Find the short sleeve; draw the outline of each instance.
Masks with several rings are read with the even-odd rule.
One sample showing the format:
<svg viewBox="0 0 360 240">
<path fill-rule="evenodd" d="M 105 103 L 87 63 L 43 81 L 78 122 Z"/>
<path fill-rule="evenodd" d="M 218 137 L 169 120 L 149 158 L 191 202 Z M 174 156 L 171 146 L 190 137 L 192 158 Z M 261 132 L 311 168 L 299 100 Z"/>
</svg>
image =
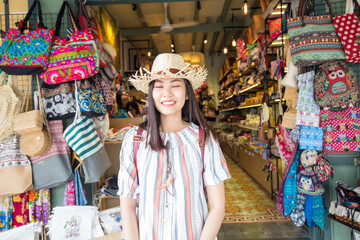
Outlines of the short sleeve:
<svg viewBox="0 0 360 240">
<path fill-rule="evenodd" d="M 120 196 L 132 199 L 138 199 L 139 188 L 135 165 L 134 166 L 133 147 L 133 139 L 134 133 L 137 129 L 134 127 L 127 132 L 124 138 L 121 149 L 120 154 L 120 166 L 118 174 L 118 185 L 119 189 L 117 193 Z"/>
<path fill-rule="evenodd" d="M 216 185 L 227 179 L 231 178 L 227 165 L 226 161 L 224 157 L 218 141 L 214 139 L 212 135 L 211 135 L 208 142 L 207 142 L 205 146 L 204 157 L 204 166 L 205 164 L 204 178 L 205 186 L 214 185 Z"/>
</svg>

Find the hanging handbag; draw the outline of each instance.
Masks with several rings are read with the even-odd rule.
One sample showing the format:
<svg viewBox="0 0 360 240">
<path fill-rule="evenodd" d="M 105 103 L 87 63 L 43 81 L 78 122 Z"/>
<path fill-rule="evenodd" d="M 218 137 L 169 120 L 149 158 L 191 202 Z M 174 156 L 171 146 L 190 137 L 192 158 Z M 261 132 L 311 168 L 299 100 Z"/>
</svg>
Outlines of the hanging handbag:
<svg viewBox="0 0 360 240">
<path fill-rule="evenodd" d="M 346 62 L 356 63 L 360 63 L 360 50 L 359 52 L 360 42 L 359 38 L 360 30 L 359 32 L 360 26 L 360 18 L 354 13 L 353 0 L 347 0 L 346 5 L 346 11 L 345 15 L 337 16 L 333 19 L 336 31 L 340 39 L 345 50 Z M 360 4 L 359 0 L 356 1 Z"/>
<path fill-rule="evenodd" d="M 34 189 L 52 188 L 63 184 L 67 182 L 73 178 L 72 169 L 71 169 L 69 156 L 70 152 L 68 145 L 63 136 L 63 125 L 61 120 L 56 120 L 54 121 L 49 121 L 49 128 L 51 135 L 52 139 L 52 143 L 50 149 L 44 154 L 40 156 L 36 156 L 30 157 L 32 164 Z"/>
<path fill-rule="evenodd" d="M 344 49 L 338 36 L 335 29 L 332 18 L 333 18 L 333 12 L 329 0 L 326 0 L 327 6 L 328 4 L 330 15 L 314 16 L 304 16 L 305 7 L 310 0 L 305 0 L 303 4 L 301 4 L 299 9 L 300 15 L 294 18 L 289 18 L 287 23 L 292 61 L 295 66 L 311 66 L 324 63 L 331 60 L 345 60 L 345 54 Z"/>
<path fill-rule="evenodd" d="M 41 130 L 36 130 L 29 132 L 24 133 L 21 137 L 20 142 L 20 146 L 22 150 L 26 155 L 31 156 L 40 156 L 44 154 L 50 149 L 52 142 L 48 124 L 47 120 L 44 117 L 44 113 L 40 88 L 40 85 L 39 80 L 37 75 L 37 87 L 40 94 L 39 93 L 40 110 L 42 114 L 43 117 L 41 121 L 45 121 L 46 129 L 42 128 Z"/>
<path fill-rule="evenodd" d="M 1 59 L 0 62 L 0 68 L 9 74 L 16 75 L 28 75 L 37 74 L 43 72 L 46 68 L 54 35 L 54 31 L 51 29 L 45 29 L 43 22 L 41 8 L 39 0 L 35 0 L 32 5 L 24 20 L 20 22 L 19 29 L 10 29 L 5 36 L 4 40 L 0 48 Z M 39 28 L 28 33 L 23 33 L 33 11 L 36 5 L 38 6 L 38 19 L 39 21 L 38 26 Z"/>
<path fill-rule="evenodd" d="M 8 83 L 6 84 L 7 73 L 3 72 L 0 75 L 0 133 L 0 141 L 14 134 L 14 122 L 15 116 L 21 111 L 22 96 L 21 92 L 15 87 L 16 83 L 13 82 L 13 78 L 9 76 Z"/>
<path fill-rule="evenodd" d="M 326 108 L 335 107 L 346 107 L 350 105 L 354 105 L 358 102 L 359 98 L 359 93 L 357 83 L 356 76 L 352 68 L 347 64 L 343 61 L 336 61 L 330 62 L 321 65 L 315 76 L 314 81 L 314 89 L 315 99 L 320 107 L 328 107 Z"/>
<path fill-rule="evenodd" d="M 35 109 L 35 110 L 28 111 L 28 108 L 30 104 L 31 96 L 30 97 L 31 91 L 31 81 L 29 81 L 29 89 L 26 93 L 21 109 L 21 113 L 15 116 L 14 127 L 14 131 L 17 133 L 22 135 L 28 133 L 39 131 L 41 131 L 43 128 L 44 115 L 42 109 L 41 111 L 41 107 L 40 110 Z"/>
<path fill-rule="evenodd" d="M 287 128 L 287 129 L 291 129 L 295 128 L 296 124 L 296 119 L 297 115 L 296 110 L 295 111 L 292 107 L 292 103 L 291 101 L 288 103 L 289 105 L 286 112 L 284 113 L 282 121 L 281 126 Z"/>
<path fill-rule="evenodd" d="M 67 1 L 64 1 L 57 18 L 54 40 L 51 50 L 49 63 L 45 72 L 40 75 L 43 81 L 49 84 L 56 84 L 69 81 L 85 79 L 98 73 L 99 69 L 99 62 L 97 48 L 91 30 L 79 31 L 75 23 L 71 9 Z M 74 31 L 69 39 L 59 37 L 60 29 L 65 10 L 65 7 L 67 7 Z"/>
<path fill-rule="evenodd" d="M 315 150 L 320 151 L 322 150 L 323 142 L 323 130 L 321 127 L 305 126 L 301 125 L 300 136 L 300 142 L 299 149 Z"/>
<path fill-rule="evenodd" d="M 13 135 L 13 136 L 4 140 L 0 144 L 0 180 L 2 184 L 0 184 L 0 196 L 8 196 L 22 193 L 27 191 L 33 189 L 32 178 L 32 173 L 31 164 L 28 158 L 20 148 L 20 137 L 17 135 Z"/>
<path fill-rule="evenodd" d="M 83 160 L 83 162 L 77 155 L 73 156 L 80 162 L 83 169 L 85 181 L 85 183 L 93 183 L 98 182 L 105 172 L 111 165 L 111 162 L 108 156 L 104 147 L 101 147 L 99 151 Z"/>
<path fill-rule="evenodd" d="M 80 86 L 84 88 L 77 87 L 76 92 L 76 99 L 77 99 L 81 114 L 85 116 L 90 117 L 102 116 L 106 114 L 106 108 L 105 101 L 100 91 L 94 88 L 90 85 L 89 81 L 85 80 Z"/>
<path fill-rule="evenodd" d="M 74 123 L 68 126 L 65 130 L 63 135 L 68 144 L 79 157 L 82 161 L 98 152 L 103 146 L 103 145 L 96 131 L 92 118 L 80 116 L 75 117 Z"/>
<path fill-rule="evenodd" d="M 333 176 L 334 172 L 333 168 L 329 162 L 330 161 L 327 161 L 323 155 L 322 151 L 321 153 L 319 153 L 317 158 L 317 162 L 313 167 L 314 171 L 316 174 L 318 179 L 323 182 L 327 180 L 331 177 Z"/>
<path fill-rule="evenodd" d="M 106 63 L 104 59 L 102 45 L 100 40 L 99 37 L 98 29 L 96 23 L 92 17 L 89 14 L 84 3 L 79 1 L 79 5 L 80 13 L 78 17 L 80 26 L 82 31 L 89 29 L 92 31 L 93 37 L 98 51 L 99 61 L 100 65 L 104 67 L 106 66 Z"/>
</svg>

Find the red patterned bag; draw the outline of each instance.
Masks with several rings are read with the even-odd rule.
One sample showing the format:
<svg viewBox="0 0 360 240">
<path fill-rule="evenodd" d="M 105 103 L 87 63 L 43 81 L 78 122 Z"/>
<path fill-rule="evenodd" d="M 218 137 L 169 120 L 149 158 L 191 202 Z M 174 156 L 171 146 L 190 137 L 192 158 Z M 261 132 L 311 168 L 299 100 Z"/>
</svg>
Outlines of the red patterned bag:
<svg viewBox="0 0 360 240">
<path fill-rule="evenodd" d="M 344 48 L 346 57 L 346 62 L 356 63 L 360 62 L 360 18 L 354 14 L 353 0 L 347 0 L 346 7 L 346 15 L 335 16 L 333 20 L 334 22 L 335 28 L 338 35 Z M 359 0 L 356 1 L 360 4 Z"/>
<path fill-rule="evenodd" d="M 99 60 L 96 45 L 91 30 L 79 31 L 76 25 L 69 5 L 67 1 L 64 1 L 57 18 L 55 34 L 53 44 L 50 55 L 49 63 L 45 72 L 40 75 L 43 81 L 49 84 L 56 84 L 71 81 L 89 78 L 99 72 Z M 66 6 L 74 29 L 74 31 L 69 39 L 59 37 L 60 29 L 65 10 Z"/>
<path fill-rule="evenodd" d="M 333 176 L 334 171 L 331 165 L 324 157 L 322 152 L 320 153 L 319 153 L 317 158 L 317 162 L 313 167 L 313 169 L 316 174 L 318 178 L 318 180 L 323 181 L 323 182 L 327 180 L 332 176 Z"/>
</svg>

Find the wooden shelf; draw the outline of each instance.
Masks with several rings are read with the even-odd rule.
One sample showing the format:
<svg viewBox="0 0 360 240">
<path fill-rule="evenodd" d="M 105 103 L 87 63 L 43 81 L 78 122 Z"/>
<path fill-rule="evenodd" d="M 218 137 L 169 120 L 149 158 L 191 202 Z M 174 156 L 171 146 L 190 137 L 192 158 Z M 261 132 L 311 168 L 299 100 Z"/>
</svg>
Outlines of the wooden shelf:
<svg viewBox="0 0 360 240">
<path fill-rule="evenodd" d="M 350 228 L 352 228 L 352 224 L 350 224 L 346 222 L 340 220 L 336 218 L 335 217 L 334 215 L 330 214 L 329 213 L 328 218 L 337 222 L 346 226 Z M 360 231 L 360 228 L 355 226 L 354 225 L 354 230 Z"/>
<path fill-rule="evenodd" d="M 119 144 L 123 142 L 122 140 L 120 141 L 105 141 L 105 144 Z"/>
<path fill-rule="evenodd" d="M 253 104 L 255 105 L 251 105 L 236 107 L 225 109 L 219 110 L 219 112 L 224 112 L 236 110 L 251 108 L 259 107 L 263 105 L 261 104 Z"/>
</svg>

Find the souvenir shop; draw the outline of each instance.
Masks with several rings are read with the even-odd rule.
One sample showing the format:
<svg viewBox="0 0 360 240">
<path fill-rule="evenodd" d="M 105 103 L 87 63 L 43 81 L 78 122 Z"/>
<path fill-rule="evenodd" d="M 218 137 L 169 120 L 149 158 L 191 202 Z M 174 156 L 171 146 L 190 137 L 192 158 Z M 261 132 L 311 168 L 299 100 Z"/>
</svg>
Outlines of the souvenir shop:
<svg viewBox="0 0 360 240">
<path fill-rule="evenodd" d="M 327 240 L 360 238 L 360 114 L 359 97 L 360 71 L 360 1 L 356 0 L 210 0 L 204 1 L 182 0 L 118 0 L 10 0 L 0 4 L 0 103 L 0 239 L 122 239 L 122 227 L 117 180 L 119 169 L 119 154 L 126 132 L 146 119 L 148 112 L 146 95 L 132 86 L 127 79 L 144 68 L 150 71 L 154 58 L 161 53 L 178 53 L 190 67 L 206 66 L 208 73 L 207 81 L 194 92 L 200 108 L 205 118 L 215 131 L 232 177 L 225 182 L 225 211 L 223 226 L 256 223 L 290 224 L 292 232 L 305 231 L 307 236 L 284 235 L 283 238 Z M 220 230 L 218 239 L 229 239 L 224 231 L 225 227 Z M 244 235 L 235 235 L 239 238 L 251 238 Z"/>
</svg>

